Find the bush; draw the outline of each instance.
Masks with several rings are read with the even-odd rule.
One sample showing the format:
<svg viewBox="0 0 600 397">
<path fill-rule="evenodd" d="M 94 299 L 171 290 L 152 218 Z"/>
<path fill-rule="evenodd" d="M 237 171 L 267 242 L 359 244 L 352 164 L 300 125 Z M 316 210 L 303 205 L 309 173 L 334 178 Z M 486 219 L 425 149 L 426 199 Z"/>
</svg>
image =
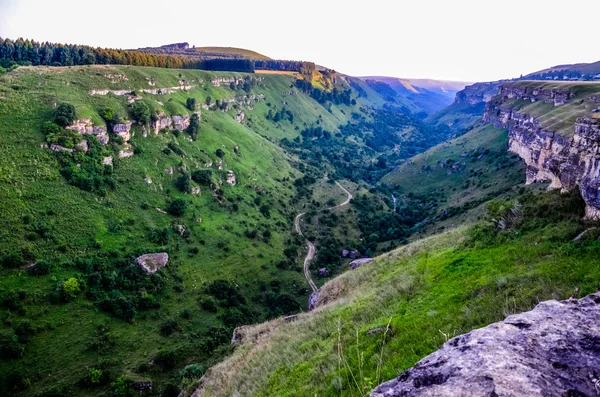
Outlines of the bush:
<svg viewBox="0 0 600 397">
<path fill-rule="evenodd" d="M 149 240 L 154 243 L 162 245 L 164 245 L 168 244 L 171 231 L 169 228 L 164 228 L 160 229 L 152 229 L 149 236 Z"/>
<path fill-rule="evenodd" d="M 176 321 L 172 319 L 170 319 L 161 325 L 160 330 L 160 334 L 164 337 L 166 337 L 170 335 L 174 332 L 178 330 L 178 325 Z"/>
<path fill-rule="evenodd" d="M 180 175 L 177 179 L 175 183 L 176 186 L 181 192 L 186 193 L 191 193 L 191 179 L 189 174 L 184 172 L 184 173 Z"/>
<path fill-rule="evenodd" d="M 5 255 L 1 261 L 3 267 L 6 268 L 16 268 L 21 266 L 25 264 L 25 261 L 22 255 L 17 253 L 11 253 L 6 255 Z"/>
<path fill-rule="evenodd" d="M 99 114 L 105 121 L 110 122 L 112 121 L 115 115 L 115 110 L 112 108 L 107 106 L 105 107 L 104 107 L 99 110 Z"/>
<path fill-rule="evenodd" d="M 194 98 L 187 98 L 186 102 L 186 106 L 190 111 L 194 111 L 196 108 L 196 99 Z"/>
<path fill-rule="evenodd" d="M 209 297 L 201 301 L 201 307 L 206 310 L 213 313 L 217 312 L 218 308 L 217 303 L 215 299 L 211 297 Z"/>
<path fill-rule="evenodd" d="M 199 379 L 204 375 L 205 371 L 205 367 L 199 364 L 192 364 L 187 366 L 181 371 L 181 378 L 184 379 Z"/>
<path fill-rule="evenodd" d="M 15 332 L 18 338 L 18 342 L 22 344 L 26 344 L 32 341 L 33 336 L 36 332 L 30 321 L 24 320 L 16 327 Z"/>
<path fill-rule="evenodd" d="M 111 384 L 111 388 L 107 396 L 114 397 L 135 397 L 136 393 L 134 387 L 134 383 L 132 379 L 122 374 L 116 381 Z"/>
<path fill-rule="evenodd" d="M 221 148 L 217 149 L 215 153 L 218 156 L 216 157 L 223 158 L 225 156 L 225 152 L 221 149 L 219 149 Z"/>
<path fill-rule="evenodd" d="M 186 130 L 187 133 L 191 136 L 193 140 L 196 140 L 200 129 L 200 119 L 198 115 L 199 114 L 193 114 L 190 119 L 190 123 Z"/>
<path fill-rule="evenodd" d="M 187 202 L 185 200 L 181 199 L 174 199 L 169 205 L 167 209 L 167 212 L 174 216 L 180 217 L 184 215 L 187 206 Z"/>
<path fill-rule="evenodd" d="M 192 173 L 191 178 L 197 183 L 201 185 L 206 185 L 206 186 L 210 185 L 212 177 L 212 170 L 208 169 L 206 170 L 197 170 Z"/>
<path fill-rule="evenodd" d="M 151 119 L 151 111 L 148 105 L 141 101 L 133 103 L 131 113 L 132 119 L 144 125 L 149 123 Z"/>
<path fill-rule="evenodd" d="M 76 116 L 76 112 L 75 107 L 71 104 L 65 103 L 61 103 L 56 109 L 54 113 L 54 117 L 55 123 L 63 127 L 71 125 L 74 121 Z"/>
<path fill-rule="evenodd" d="M 50 262 L 44 260 L 40 260 L 33 266 L 32 266 L 29 270 L 32 275 L 45 275 L 49 274 L 51 267 L 51 266 Z"/>
<path fill-rule="evenodd" d="M 79 281 L 75 278 L 69 278 L 69 279 L 64 282 L 63 281 L 62 287 L 64 294 L 67 299 L 71 299 L 76 297 L 76 296 L 80 291 L 80 285 Z"/>
<path fill-rule="evenodd" d="M 165 369 L 171 369 L 175 367 L 176 363 L 176 356 L 175 352 L 162 349 L 158 353 L 155 357 L 154 362 L 158 365 Z"/>
</svg>

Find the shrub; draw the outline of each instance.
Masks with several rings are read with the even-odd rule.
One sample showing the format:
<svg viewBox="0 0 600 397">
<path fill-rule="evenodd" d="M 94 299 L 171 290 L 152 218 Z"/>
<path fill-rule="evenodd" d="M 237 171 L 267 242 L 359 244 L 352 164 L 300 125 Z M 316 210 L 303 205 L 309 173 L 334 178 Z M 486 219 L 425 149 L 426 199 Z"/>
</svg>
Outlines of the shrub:
<svg viewBox="0 0 600 397">
<path fill-rule="evenodd" d="M 21 266 L 25 264 L 25 261 L 22 255 L 17 253 L 11 253 L 4 256 L 1 261 L 3 267 L 6 268 L 16 268 Z"/>
<path fill-rule="evenodd" d="M 103 107 L 99 110 L 99 114 L 105 121 L 110 122 L 112 121 L 115 115 L 115 111 L 113 108 L 106 106 L 107 107 Z"/>
<path fill-rule="evenodd" d="M 157 244 L 164 245 L 168 244 L 170 235 L 171 232 L 169 228 L 164 228 L 160 229 L 152 229 L 149 236 L 150 241 Z"/>
<path fill-rule="evenodd" d="M 172 319 L 170 319 L 161 325 L 160 330 L 160 334 L 164 337 L 166 337 L 170 335 L 174 332 L 178 330 L 178 325 L 176 321 Z"/>
<path fill-rule="evenodd" d="M 192 364 L 187 366 L 181 371 L 181 378 L 184 379 L 199 379 L 204 375 L 205 371 L 205 367 L 199 364 Z"/>
<path fill-rule="evenodd" d="M 215 299 L 211 297 L 207 297 L 207 298 L 201 301 L 201 307 L 206 310 L 213 313 L 217 312 L 218 308 L 217 303 Z"/>
<path fill-rule="evenodd" d="M 171 369 L 175 367 L 176 363 L 176 356 L 175 352 L 162 349 L 156 354 L 154 362 L 160 366 L 164 369 Z"/>
<path fill-rule="evenodd" d="M 75 278 L 69 278 L 69 279 L 64 282 L 63 281 L 62 287 L 64 294 L 67 299 L 71 299 L 76 297 L 76 296 L 80 291 L 80 285 L 79 281 Z"/>
<path fill-rule="evenodd" d="M 177 179 L 175 183 L 176 186 L 181 192 L 186 193 L 191 193 L 191 179 L 189 174 L 184 172 L 184 173 L 180 175 Z"/>
<path fill-rule="evenodd" d="M 217 149 L 215 153 L 218 156 L 216 157 L 223 158 L 225 156 L 225 152 L 221 149 L 219 149 L 221 148 Z"/>
<path fill-rule="evenodd" d="M 193 114 L 190 119 L 190 123 L 186 130 L 187 133 L 191 136 L 193 140 L 196 140 L 200 129 L 200 119 L 198 115 L 199 114 Z"/>
<path fill-rule="evenodd" d="M 146 103 L 141 101 L 135 102 L 132 106 L 131 113 L 132 119 L 142 124 L 149 124 L 151 117 L 151 111 L 149 107 Z"/>
<path fill-rule="evenodd" d="M 75 107 L 71 104 L 65 103 L 61 103 L 56 109 L 54 113 L 54 119 L 55 123 L 63 127 L 70 125 L 74 122 L 76 116 L 76 112 Z"/>
<path fill-rule="evenodd" d="M 197 183 L 201 185 L 206 185 L 206 186 L 210 185 L 212 176 L 212 170 L 208 169 L 206 170 L 197 170 L 192 173 L 191 178 Z"/>
<path fill-rule="evenodd" d="M 132 397 L 136 396 L 134 387 L 134 383 L 132 379 L 122 374 L 116 381 L 111 384 L 111 388 L 107 396 L 114 397 Z"/>
<path fill-rule="evenodd" d="M 51 267 L 51 263 L 47 261 L 43 260 L 39 260 L 34 266 L 32 266 L 29 270 L 32 275 L 45 275 L 49 274 Z"/>
<path fill-rule="evenodd" d="M 194 98 L 187 98 L 186 102 L 186 106 L 190 111 L 194 111 L 196 108 L 196 99 Z"/>
<path fill-rule="evenodd" d="M 24 320 L 16 327 L 15 332 L 18 338 L 18 342 L 22 344 L 30 343 L 35 333 L 35 329 L 32 325 L 30 321 Z"/>
<path fill-rule="evenodd" d="M 186 201 L 182 199 L 174 199 L 169 205 L 167 209 L 167 213 L 168 212 L 172 215 L 179 217 L 183 216 L 185 212 L 187 205 Z"/>
</svg>

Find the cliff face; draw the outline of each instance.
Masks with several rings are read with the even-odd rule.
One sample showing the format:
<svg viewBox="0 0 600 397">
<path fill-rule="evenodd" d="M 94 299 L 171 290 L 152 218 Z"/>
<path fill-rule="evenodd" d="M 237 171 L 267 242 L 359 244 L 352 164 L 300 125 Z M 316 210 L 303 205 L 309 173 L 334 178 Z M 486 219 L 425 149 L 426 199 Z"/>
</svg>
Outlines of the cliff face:
<svg viewBox="0 0 600 397">
<path fill-rule="evenodd" d="M 586 218 L 600 221 L 600 125 L 597 119 L 586 117 L 578 117 L 573 124 L 574 132 L 572 137 L 566 137 L 542 128 L 540 121 L 535 117 L 514 110 L 504 105 L 504 101 L 516 99 L 534 102 L 541 101 L 559 106 L 563 105 L 573 99 L 574 94 L 567 89 L 538 89 L 528 90 L 518 86 L 502 86 L 500 98 L 488 103 L 483 119 L 499 127 L 509 128 L 509 150 L 519 155 L 527 164 L 526 184 L 550 181 L 549 189 L 560 189 L 567 192 L 578 187 L 586 203 Z"/>
<path fill-rule="evenodd" d="M 372 393 L 370 397 L 421 396 L 587 396 L 597 395 L 600 386 L 600 330 L 596 325 L 600 319 L 600 292 L 580 300 L 554 301 L 542 302 L 530 312 L 509 316 L 505 320 L 454 338 L 445 343 L 442 348 L 424 359 L 395 379 L 378 386 Z"/>
</svg>

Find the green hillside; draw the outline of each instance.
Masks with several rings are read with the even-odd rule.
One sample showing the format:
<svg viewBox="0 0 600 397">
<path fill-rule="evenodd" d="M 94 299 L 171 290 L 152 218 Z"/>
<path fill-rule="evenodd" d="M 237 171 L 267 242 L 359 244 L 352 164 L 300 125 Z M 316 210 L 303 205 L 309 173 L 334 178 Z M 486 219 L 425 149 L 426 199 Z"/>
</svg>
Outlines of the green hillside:
<svg viewBox="0 0 600 397">
<path fill-rule="evenodd" d="M 278 145 L 280 138 L 295 139 L 305 127 L 316 124 L 333 131 L 350 120 L 351 110 L 368 104 L 367 98 L 358 98 L 359 105 L 351 108 L 344 105 L 323 106 L 305 94 L 287 95 L 296 78 L 286 75 L 250 75 L 122 66 L 93 66 L 60 68 L 22 67 L 0 77 L 0 145 L 4 154 L 0 160 L 0 255 L 3 266 L 0 288 L 4 312 L 0 329 L 2 389 L 5 393 L 39 394 L 49 390 L 58 394 L 95 395 L 122 374 L 154 380 L 156 394 L 182 382 L 177 372 L 192 362 L 206 365 L 221 355 L 232 334 L 222 324 L 232 326 L 255 322 L 283 313 L 300 310 L 305 304 L 308 292 L 299 257 L 290 264 L 284 250 L 291 245 L 297 191 L 293 181 L 302 176 L 297 160 Z M 137 104 L 145 103 L 153 115 L 189 115 L 188 98 L 195 98 L 202 117 L 196 142 L 184 131 L 161 131 L 156 135 L 138 123 L 132 127 L 133 136 L 128 145 L 111 132 L 109 144 L 73 156 L 84 163 L 74 175 L 84 178 L 95 156 L 113 156 L 113 166 L 103 171 L 107 186 L 86 192 L 87 179 L 67 181 L 61 172 L 65 155 L 44 148 L 43 123 L 53 119 L 56 106 L 62 103 L 75 104 L 76 119 L 91 119 L 95 125 L 105 125 L 100 113 L 110 107 L 121 121 L 130 117 Z M 147 277 L 131 260 L 142 253 L 166 251 L 169 255 L 169 265 L 157 276 Z M 235 104 L 227 111 L 201 109 L 202 104 L 255 94 L 250 106 Z M 222 77 L 256 79 L 248 92 L 225 83 L 218 87 L 211 80 Z M 233 307 L 218 301 L 219 292 L 209 288 L 217 280 L 239 298 Z M 127 104 L 128 95 L 90 95 L 89 90 L 134 90 L 135 104 Z M 206 185 L 189 179 L 196 171 L 209 170 L 213 173 Z M 265 115 L 285 109 L 293 115 L 293 121 L 268 119 Z M 159 95 L 141 91 L 182 86 L 189 88 Z M 179 199 L 187 204 L 182 216 L 168 213 Z M 91 383 L 86 377 L 96 370 L 104 374 L 101 381 Z M 225 182 L 229 170 L 234 172 L 238 182 L 234 187 Z M 67 280 L 74 280 L 78 287 L 67 292 Z M 246 118 L 240 123 L 234 119 L 242 109 Z M 130 158 L 119 158 L 120 151 L 134 153 Z M 180 191 L 200 187 L 198 195 Z"/>
<path fill-rule="evenodd" d="M 194 47 L 195 51 L 200 53 L 215 54 L 225 54 L 230 55 L 240 56 L 252 59 L 272 59 L 267 56 L 251 50 L 232 47 L 212 47 Z"/>
<path fill-rule="evenodd" d="M 473 227 L 464 227 L 418 241 L 378 258 L 373 262 L 346 273 L 325 285 L 321 292 L 321 300 L 329 303 L 313 312 L 299 315 L 294 321 L 286 322 L 281 319 L 240 330 L 242 341 L 231 357 L 209 370 L 203 381 L 200 396 L 228 396 L 234 394 L 242 396 L 367 396 L 376 384 L 394 378 L 452 337 L 502 319 L 508 315 L 531 309 L 540 301 L 548 299 L 565 299 L 574 294 L 577 287 L 581 287 L 580 296 L 595 292 L 600 273 L 600 265 L 595 255 L 600 246 L 595 239 L 574 243 L 570 241 L 585 227 L 581 222 L 583 203 L 576 194 L 566 197 L 556 192 L 539 194 L 525 192 L 518 200 L 522 218 L 503 231 L 494 226 L 493 219 L 509 214 L 513 201 L 490 204 L 485 224 Z"/>
</svg>

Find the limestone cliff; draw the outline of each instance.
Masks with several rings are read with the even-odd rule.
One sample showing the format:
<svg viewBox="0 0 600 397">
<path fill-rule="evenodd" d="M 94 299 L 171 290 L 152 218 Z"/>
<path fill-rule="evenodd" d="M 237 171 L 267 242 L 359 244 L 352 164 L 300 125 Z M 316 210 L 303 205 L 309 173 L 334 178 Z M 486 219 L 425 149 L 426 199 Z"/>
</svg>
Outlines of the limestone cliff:
<svg viewBox="0 0 600 397">
<path fill-rule="evenodd" d="M 516 84 L 502 86 L 499 96 L 487 104 L 484 119 L 498 127 L 509 128 L 509 150 L 519 155 L 527 164 L 526 184 L 550 181 L 549 188 L 569 191 L 578 187 L 586 203 L 586 219 L 600 220 L 600 163 L 600 124 L 597 119 L 590 117 L 577 117 L 569 126 L 572 130 L 572 135 L 558 133 L 551 128 L 544 128 L 539 118 L 514 109 L 514 101 L 520 101 L 519 108 L 525 101 L 531 103 L 539 101 L 559 107 L 574 100 L 575 95 L 567 85 L 563 88 L 544 89 L 540 88 L 524 88 Z M 578 103 L 593 102 L 592 98 L 587 98 Z"/>
</svg>

